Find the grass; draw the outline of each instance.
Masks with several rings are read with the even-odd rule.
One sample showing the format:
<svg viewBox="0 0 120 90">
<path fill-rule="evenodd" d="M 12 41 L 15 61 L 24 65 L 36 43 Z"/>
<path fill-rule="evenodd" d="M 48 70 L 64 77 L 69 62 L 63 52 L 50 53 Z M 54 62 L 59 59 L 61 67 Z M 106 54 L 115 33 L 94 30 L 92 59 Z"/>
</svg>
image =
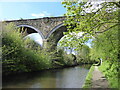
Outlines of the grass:
<svg viewBox="0 0 120 90">
<path fill-rule="evenodd" d="M 107 79 L 109 84 L 109 88 L 118 88 L 118 73 L 115 67 L 117 65 L 113 64 L 112 65 L 110 69 L 109 65 L 110 67 L 109 62 L 105 61 L 104 61 L 100 67 L 99 65 L 99 69 L 103 74 L 103 76 L 104 74 Z"/>
<path fill-rule="evenodd" d="M 88 73 L 86 78 L 85 83 L 83 86 L 83 88 L 91 88 L 92 82 L 92 73 L 94 70 L 94 66 L 92 65 Z"/>
</svg>

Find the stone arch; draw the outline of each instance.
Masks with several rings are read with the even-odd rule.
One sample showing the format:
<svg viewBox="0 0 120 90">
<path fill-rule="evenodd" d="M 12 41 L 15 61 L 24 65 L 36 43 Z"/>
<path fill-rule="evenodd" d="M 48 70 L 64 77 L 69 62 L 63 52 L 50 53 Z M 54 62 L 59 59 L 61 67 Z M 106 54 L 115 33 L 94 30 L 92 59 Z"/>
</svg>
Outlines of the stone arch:
<svg viewBox="0 0 120 90">
<path fill-rule="evenodd" d="M 29 29 L 31 29 L 31 32 L 30 30 L 28 31 L 27 29 L 27 32 L 28 34 L 33 33 L 39 33 L 42 38 L 42 39 L 46 39 L 45 38 L 41 31 L 32 26 L 28 25 L 17 25 L 17 27 L 23 27 Z"/>
<path fill-rule="evenodd" d="M 48 45 L 52 45 L 51 46 L 51 49 L 55 49 L 59 40 L 65 35 L 62 33 L 67 31 L 66 25 L 65 27 L 63 24 L 63 23 L 60 24 L 54 27 L 46 37 L 45 37 L 47 40 Z M 50 47 L 50 46 L 49 46 L 49 47 Z"/>
<path fill-rule="evenodd" d="M 48 38 L 52 35 L 51 34 L 61 27 L 64 26 L 62 22 L 61 24 L 58 25 L 53 28 L 48 34 L 45 38 L 47 39 Z"/>
</svg>

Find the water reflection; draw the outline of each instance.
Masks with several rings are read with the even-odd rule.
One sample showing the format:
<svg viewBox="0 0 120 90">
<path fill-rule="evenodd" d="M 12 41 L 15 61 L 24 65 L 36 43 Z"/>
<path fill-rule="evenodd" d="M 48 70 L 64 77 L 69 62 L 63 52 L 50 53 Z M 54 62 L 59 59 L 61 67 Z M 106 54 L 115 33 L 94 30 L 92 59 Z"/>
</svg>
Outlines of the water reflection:
<svg viewBox="0 0 120 90">
<path fill-rule="evenodd" d="M 84 83 L 85 79 L 86 76 L 89 70 L 89 69 L 78 66 L 76 67 L 61 69 L 54 70 L 39 72 L 40 73 L 35 72 L 37 73 L 32 73 L 21 75 L 7 77 L 6 80 L 4 77 L 3 80 L 3 87 L 8 88 L 81 88 Z"/>
</svg>

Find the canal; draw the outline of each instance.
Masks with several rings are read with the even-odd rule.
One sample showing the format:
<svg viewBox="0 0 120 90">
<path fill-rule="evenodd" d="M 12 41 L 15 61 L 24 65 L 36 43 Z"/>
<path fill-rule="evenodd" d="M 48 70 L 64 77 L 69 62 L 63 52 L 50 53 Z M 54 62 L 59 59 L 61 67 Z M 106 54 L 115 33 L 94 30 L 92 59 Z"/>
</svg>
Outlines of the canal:
<svg viewBox="0 0 120 90">
<path fill-rule="evenodd" d="M 3 78 L 3 88 L 82 88 L 83 85 L 85 81 L 85 79 L 89 70 L 90 66 L 91 65 L 81 65 L 83 66 L 78 66 L 72 67 L 61 69 L 48 70 L 48 71 L 35 72 L 22 74 L 9 76 Z"/>
</svg>

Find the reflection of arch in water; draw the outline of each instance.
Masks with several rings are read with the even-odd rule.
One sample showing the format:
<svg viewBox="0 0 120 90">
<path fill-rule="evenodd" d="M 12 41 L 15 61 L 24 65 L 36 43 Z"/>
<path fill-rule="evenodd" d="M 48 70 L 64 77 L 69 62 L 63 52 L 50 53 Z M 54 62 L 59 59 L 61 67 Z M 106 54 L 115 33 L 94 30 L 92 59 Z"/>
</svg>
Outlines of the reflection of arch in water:
<svg viewBox="0 0 120 90">
<path fill-rule="evenodd" d="M 22 28 L 23 26 L 23 30 L 26 30 L 27 34 L 35 33 L 39 33 L 43 40 L 44 38 L 44 37 L 41 31 L 37 29 L 32 26 L 26 25 L 19 25 L 16 27 L 18 27 Z"/>
</svg>

